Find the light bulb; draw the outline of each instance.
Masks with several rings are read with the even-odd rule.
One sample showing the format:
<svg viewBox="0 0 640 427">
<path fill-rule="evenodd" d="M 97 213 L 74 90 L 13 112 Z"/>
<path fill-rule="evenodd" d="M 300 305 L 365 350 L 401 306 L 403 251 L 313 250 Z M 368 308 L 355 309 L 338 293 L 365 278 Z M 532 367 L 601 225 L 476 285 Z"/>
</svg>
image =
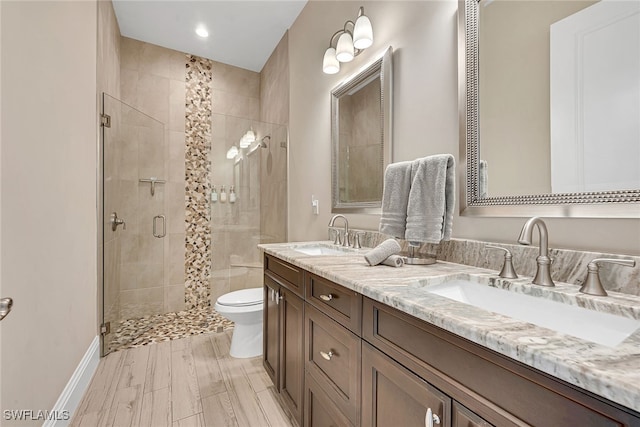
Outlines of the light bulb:
<svg viewBox="0 0 640 427">
<path fill-rule="evenodd" d="M 365 49 L 369 47 L 373 44 L 373 34 L 371 22 L 367 16 L 361 15 L 356 21 L 354 28 L 353 44 L 356 49 Z"/>
<path fill-rule="evenodd" d="M 345 32 L 339 37 L 336 50 L 336 57 L 338 61 L 343 62 L 349 62 L 353 60 L 354 56 L 354 47 L 352 38 L 350 33 Z"/>
<path fill-rule="evenodd" d="M 340 65 L 336 57 L 336 51 L 334 47 L 329 47 L 326 51 L 324 55 L 323 62 L 323 72 L 326 74 L 334 74 L 338 73 L 340 69 Z"/>
<path fill-rule="evenodd" d="M 201 26 L 195 29 L 196 34 L 201 37 L 203 38 L 207 38 L 209 35 L 209 33 L 207 29 Z"/>
<path fill-rule="evenodd" d="M 228 150 L 226 155 L 227 159 L 232 159 L 236 157 L 239 152 L 237 146 L 234 145 Z"/>
</svg>

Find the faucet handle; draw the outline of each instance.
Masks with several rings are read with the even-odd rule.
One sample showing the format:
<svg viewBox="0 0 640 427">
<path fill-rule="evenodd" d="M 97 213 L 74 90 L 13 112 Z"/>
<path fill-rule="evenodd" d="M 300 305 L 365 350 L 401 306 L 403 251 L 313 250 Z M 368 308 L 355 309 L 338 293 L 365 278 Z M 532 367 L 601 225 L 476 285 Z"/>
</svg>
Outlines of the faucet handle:
<svg viewBox="0 0 640 427">
<path fill-rule="evenodd" d="M 492 249 L 501 250 L 505 252 L 504 257 L 504 262 L 501 270 L 498 276 L 502 278 L 514 279 L 519 278 L 512 263 L 512 256 L 511 252 L 507 249 L 502 247 L 490 245 L 486 245 L 485 248 Z"/>
<path fill-rule="evenodd" d="M 360 249 L 361 247 L 360 239 L 360 235 L 364 233 L 360 232 L 357 232 L 357 231 L 352 233 L 353 239 L 352 243 L 352 247 L 356 249 Z"/>
<path fill-rule="evenodd" d="M 599 275 L 599 263 L 608 263 L 621 265 L 631 267 L 635 267 L 636 263 L 634 259 L 618 259 L 598 258 L 591 261 L 587 266 L 587 276 L 583 285 L 579 290 L 579 292 L 591 295 L 602 296 L 606 296 L 608 295 L 601 283 Z"/>
<path fill-rule="evenodd" d="M 340 232 L 338 229 L 332 228 L 330 229 L 335 232 L 335 236 L 333 244 L 336 245 L 342 245 L 341 237 Z"/>
</svg>

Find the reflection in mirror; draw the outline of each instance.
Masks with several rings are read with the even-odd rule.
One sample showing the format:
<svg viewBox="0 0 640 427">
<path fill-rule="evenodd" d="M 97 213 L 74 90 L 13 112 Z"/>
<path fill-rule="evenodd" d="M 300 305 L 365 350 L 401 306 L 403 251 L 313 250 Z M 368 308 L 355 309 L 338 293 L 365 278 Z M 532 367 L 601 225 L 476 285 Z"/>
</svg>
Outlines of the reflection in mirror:
<svg viewBox="0 0 640 427">
<path fill-rule="evenodd" d="M 461 157 L 467 164 L 461 209 L 464 215 L 525 216 L 535 213 L 550 216 L 640 216 L 640 96 L 640 3 L 615 1 L 483 1 L 468 0 L 459 2 L 460 92 Z"/>
<path fill-rule="evenodd" d="M 384 56 L 359 73 L 337 87 L 332 92 L 332 212 L 374 212 L 380 209 L 381 204 L 384 168 L 391 162 L 391 61 L 392 49 L 389 48 Z"/>
</svg>

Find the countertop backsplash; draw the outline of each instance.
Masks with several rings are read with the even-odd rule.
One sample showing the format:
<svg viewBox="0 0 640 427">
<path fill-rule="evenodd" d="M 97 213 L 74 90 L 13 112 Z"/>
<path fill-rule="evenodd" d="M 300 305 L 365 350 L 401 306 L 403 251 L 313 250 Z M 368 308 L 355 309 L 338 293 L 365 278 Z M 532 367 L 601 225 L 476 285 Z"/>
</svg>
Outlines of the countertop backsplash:
<svg viewBox="0 0 640 427">
<path fill-rule="evenodd" d="M 505 256 L 503 252 L 484 248 L 488 244 L 503 247 L 511 251 L 513 258 L 513 264 L 519 276 L 534 276 L 536 271 L 536 259 L 539 247 L 461 239 L 453 239 L 437 244 L 422 244 L 417 252 L 424 256 L 434 256 L 439 260 L 500 271 Z M 610 264 L 601 266 L 599 275 L 606 290 L 640 296 L 640 257 L 614 254 L 557 249 L 550 246 L 549 255 L 553 260 L 551 275 L 554 281 L 567 283 L 581 286 L 587 275 L 587 264 L 595 258 L 630 258 L 635 259 L 637 265 L 633 268 Z M 360 240 L 362 247 L 368 247 L 372 248 L 391 237 L 374 231 L 353 229 L 361 233 Z M 397 239 L 406 253 L 408 245 L 406 241 Z"/>
</svg>

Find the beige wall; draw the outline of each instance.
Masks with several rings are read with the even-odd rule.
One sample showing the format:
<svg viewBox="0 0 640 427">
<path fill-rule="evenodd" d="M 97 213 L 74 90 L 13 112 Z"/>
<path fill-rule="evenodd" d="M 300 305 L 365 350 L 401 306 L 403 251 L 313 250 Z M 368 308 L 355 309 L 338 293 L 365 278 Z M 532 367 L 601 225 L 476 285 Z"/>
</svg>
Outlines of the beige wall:
<svg viewBox="0 0 640 427">
<path fill-rule="evenodd" d="M 290 218 L 289 241 L 326 238 L 330 211 L 330 90 L 344 79 L 375 59 L 390 45 L 394 47 L 394 162 L 439 153 L 453 153 L 458 159 L 457 50 L 457 4 L 454 0 L 416 2 L 376 1 L 362 3 L 310 1 L 289 31 L 290 87 Z M 640 220 L 632 219 L 549 219 L 550 245 L 559 248 L 640 254 Z M 341 72 L 332 76 L 323 74 L 321 68 L 322 55 L 332 34 L 344 24 L 345 20 L 355 18 L 359 5 L 363 5 L 372 22 L 375 40 L 373 45 L 351 63 L 343 65 Z M 454 237 L 505 242 L 515 242 L 525 218 L 476 218 L 455 216 L 453 232 Z M 377 229 L 379 217 L 375 215 L 349 215 L 350 225 L 367 229 Z M 312 193 L 320 198 L 320 216 L 312 215 L 310 200 Z"/>
<path fill-rule="evenodd" d="M 6 2 L 2 1 L 2 59 L 2 247 L 11 249 L 2 253 L 2 292 L 15 300 L 14 310 L 2 323 L 2 409 L 51 409 L 97 333 L 96 290 L 97 265 L 96 180 L 97 161 L 96 60 L 97 11 L 95 2 Z M 17 422 L 13 425 L 38 425 L 42 423 Z M 3 426 L 13 424 L 3 420 Z"/>
</svg>

